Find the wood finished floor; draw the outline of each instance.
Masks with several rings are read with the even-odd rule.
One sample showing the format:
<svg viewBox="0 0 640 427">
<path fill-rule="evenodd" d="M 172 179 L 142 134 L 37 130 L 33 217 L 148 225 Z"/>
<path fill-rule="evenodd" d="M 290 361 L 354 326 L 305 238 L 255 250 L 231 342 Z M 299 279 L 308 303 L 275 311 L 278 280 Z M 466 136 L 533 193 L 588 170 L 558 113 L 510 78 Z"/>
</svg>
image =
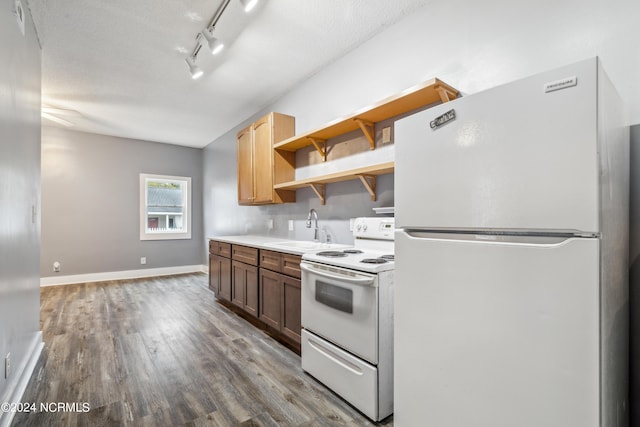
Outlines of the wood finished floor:
<svg viewBox="0 0 640 427">
<path fill-rule="evenodd" d="M 41 289 L 41 327 L 44 335 L 45 347 L 23 398 L 23 402 L 47 403 L 54 402 L 89 402 L 89 412 L 73 412 L 16 414 L 12 426 L 296 426 L 373 425 L 362 415 L 301 370 L 299 357 L 216 302 L 213 294 L 207 287 L 207 276 L 201 273 L 167 277 L 49 287 Z M 391 416 L 383 424 L 394 425 Z"/>
</svg>

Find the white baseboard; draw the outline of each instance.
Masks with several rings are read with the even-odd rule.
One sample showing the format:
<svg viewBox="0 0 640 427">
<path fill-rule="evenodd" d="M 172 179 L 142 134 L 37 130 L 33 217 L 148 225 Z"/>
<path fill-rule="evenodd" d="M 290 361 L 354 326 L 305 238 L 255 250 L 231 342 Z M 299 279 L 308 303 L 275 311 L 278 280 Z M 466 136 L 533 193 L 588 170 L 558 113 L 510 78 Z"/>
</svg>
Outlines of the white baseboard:
<svg viewBox="0 0 640 427">
<path fill-rule="evenodd" d="M 44 347 L 44 344 L 41 331 L 38 331 L 29 348 L 27 354 L 28 358 L 17 368 L 16 373 L 13 377 L 14 381 L 9 382 L 6 395 L 8 397 L 1 403 L 17 403 L 22 401 L 22 398 Z M 0 411 L 0 427 L 9 427 L 16 413 L 11 411 L 8 412 Z"/>
<path fill-rule="evenodd" d="M 182 266 L 146 269 L 108 272 L 94 273 L 74 275 L 42 277 L 40 280 L 40 287 L 49 286 L 64 285 L 81 283 L 96 282 L 114 280 L 121 280 L 171 275 L 198 272 L 208 273 L 208 266 L 204 265 L 191 265 L 187 266 Z"/>
</svg>

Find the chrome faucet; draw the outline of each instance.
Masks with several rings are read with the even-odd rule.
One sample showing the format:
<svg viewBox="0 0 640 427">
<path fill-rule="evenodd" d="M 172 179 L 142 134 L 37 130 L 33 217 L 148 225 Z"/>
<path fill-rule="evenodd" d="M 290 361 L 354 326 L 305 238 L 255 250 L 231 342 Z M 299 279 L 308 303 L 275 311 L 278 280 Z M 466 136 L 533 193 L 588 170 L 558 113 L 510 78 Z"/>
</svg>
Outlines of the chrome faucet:
<svg viewBox="0 0 640 427">
<path fill-rule="evenodd" d="M 311 228 L 312 226 L 312 216 L 314 220 L 315 221 L 314 230 L 314 241 L 318 241 L 318 234 L 319 230 L 318 225 L 318 218 L 317 213 L 314 208 L 310 209 L 306 223 L 306 228 Z"/>
</svg>

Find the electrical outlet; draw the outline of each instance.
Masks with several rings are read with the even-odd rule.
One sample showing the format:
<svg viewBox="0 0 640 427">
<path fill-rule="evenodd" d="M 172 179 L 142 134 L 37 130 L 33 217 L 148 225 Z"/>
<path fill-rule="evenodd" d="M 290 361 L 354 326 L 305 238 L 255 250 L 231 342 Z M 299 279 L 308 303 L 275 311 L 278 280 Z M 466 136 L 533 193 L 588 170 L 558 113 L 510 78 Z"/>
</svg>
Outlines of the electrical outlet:
<svg viewBox="0 0 640 427">
<path fill-rule="evenodd" d="M 61 266 L 60 262 L 57 261 L 53 263 L 53 271 L 57 273 L 60 272 Z"/>
<path fill-rule="evenodd" d="M 288 220 L 288 231 L 294 231 L 294 221 L 292 220 Z"/>
<path fill-rule="evenodd" d="M 273 230 L 274 228 L 274 220 L 272 219 L 268 219 L 267 222 L 267 226 L 268 230 Z"/>
<path fill-rule="evenodd" d="M 4 377 L 5 379 L 9 378 L 11 365 L 10 360 L 11 354 L 9 353 L 8 352 L 5 358 L 5 373 Z"/>
<path fill-rule="evenodd" d="M 146 261 L 146 257 L 141 257 L 140 260 L 140 264 L 142 265 L 146 265 L 147 259 Z"/>
<path fill-rule="evenodd" d="M 355 220 L 355 218 L 350 218 L 349 221 L 349 231 L 353 231 Z"/>
<path fill-rule="evenodd" d="M 389 126 L 382 129 L 382 143 L 385 144 L 391 142 L 391 127 Z"/>
</svg>

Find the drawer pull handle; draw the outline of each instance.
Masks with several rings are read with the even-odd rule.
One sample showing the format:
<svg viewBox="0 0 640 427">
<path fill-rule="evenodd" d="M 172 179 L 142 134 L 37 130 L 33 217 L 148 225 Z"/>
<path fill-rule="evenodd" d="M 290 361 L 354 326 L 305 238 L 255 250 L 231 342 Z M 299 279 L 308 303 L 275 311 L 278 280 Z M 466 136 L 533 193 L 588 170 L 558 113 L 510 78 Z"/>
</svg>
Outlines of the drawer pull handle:
<svg viewBox="0 0 640 427">
<path fill-rule="evenodd" d="M 357 375 L 362 376 L 363 374 L 362 370 L 356 365 L 348 361 L 329 349 L 325 348 L 321 344 L 309 339 L 310 346 L 323 355 L 337 364 Z"/>
</svg>

